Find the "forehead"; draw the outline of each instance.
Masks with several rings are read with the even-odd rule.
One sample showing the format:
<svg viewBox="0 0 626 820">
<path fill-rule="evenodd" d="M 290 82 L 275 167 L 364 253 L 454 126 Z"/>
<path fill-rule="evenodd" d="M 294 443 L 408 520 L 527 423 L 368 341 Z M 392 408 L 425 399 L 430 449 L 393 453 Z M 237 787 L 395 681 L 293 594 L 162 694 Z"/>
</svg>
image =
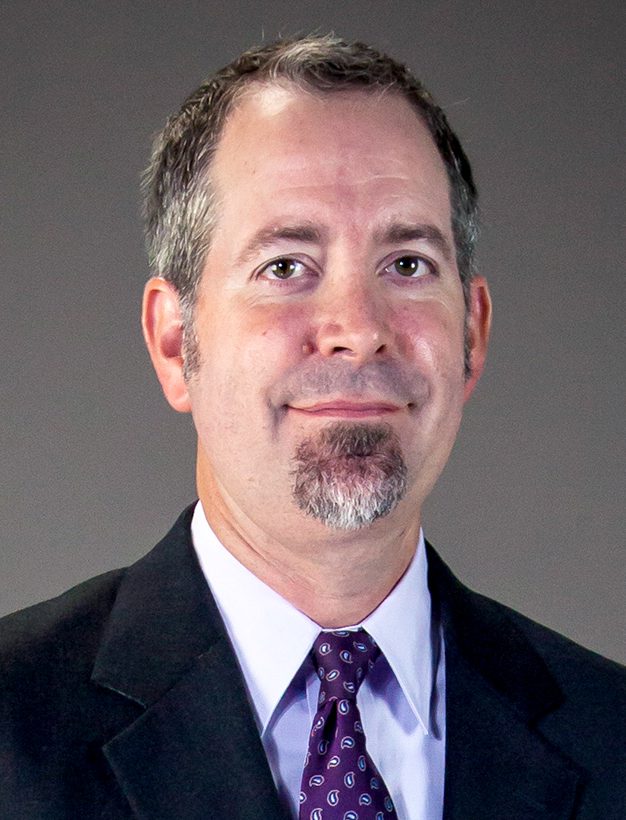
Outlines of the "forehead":
<svg viewBox="0 0 626 820">
<path fill-rule="evenodd" d="M 290 85 L 251 85 L 242 95 L 227 119 L 213 159 L 210 177 L 221 207 L 244 207 L 245 198 L 278 207 L 282 198 L 292 199 L 291 207 L 297 207 L 299 199 L 307 209 L 316 204 L 341 205 L 342 213 L 371 211 L 377 206 L 409 207 L 411 201 L 445 220 L 450 218 L 449 184 L 445 167 L 428 129 L 416 111 L 400 93 L 369 89 L 326 92 L 311 91 Z"/>
</svg>

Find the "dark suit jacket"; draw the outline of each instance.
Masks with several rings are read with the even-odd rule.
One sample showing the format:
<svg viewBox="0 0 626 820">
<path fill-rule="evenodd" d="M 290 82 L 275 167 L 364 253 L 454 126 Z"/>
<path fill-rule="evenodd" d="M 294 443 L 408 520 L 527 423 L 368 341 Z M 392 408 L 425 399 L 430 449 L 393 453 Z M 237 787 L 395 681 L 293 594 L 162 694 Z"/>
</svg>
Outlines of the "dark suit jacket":
<svg viewBox="0 0 626 820">
<path fill-rule="evenodd" d="M 92 579 L 58 598 L 4 618 L 0 626 L 0 818 L 8 820 L 118 818 L 202 820 L 270 820 L 284 818 L 232 648 L 193 551 L 189 531 L 191 510 L 187 510 L 155 549 L 133 566 Z M 462 586 L 429 546 L 429 586 L 444 627 L 447 687 L 447 740 L 444 818 L 536 820 L 540 818 L 626 819 L 625 670 Z"/>
</svg>

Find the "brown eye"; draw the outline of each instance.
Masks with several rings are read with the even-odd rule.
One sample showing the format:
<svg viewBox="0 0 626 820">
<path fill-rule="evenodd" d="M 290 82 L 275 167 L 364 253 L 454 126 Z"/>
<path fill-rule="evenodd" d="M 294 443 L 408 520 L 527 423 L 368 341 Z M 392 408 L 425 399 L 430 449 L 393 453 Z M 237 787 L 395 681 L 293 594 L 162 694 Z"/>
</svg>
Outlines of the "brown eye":
<svg viewBox="0 0 626 820">
<path fill-rule="evenodd" d="M 389 267 L 394 272 L 399 274 L 404 277 L 416 277 L 430 272 L 430 267 L 426 261 L 418 256 L 404 256 L 395 260 Z"/>
<path fill-rule="evenodd" d="M 270 263 L 265 269 L 266 275 L 284 280 L 301 274 L 302 264 L 294 259 L 286 258 L 280 258 Z"/>
</svg>

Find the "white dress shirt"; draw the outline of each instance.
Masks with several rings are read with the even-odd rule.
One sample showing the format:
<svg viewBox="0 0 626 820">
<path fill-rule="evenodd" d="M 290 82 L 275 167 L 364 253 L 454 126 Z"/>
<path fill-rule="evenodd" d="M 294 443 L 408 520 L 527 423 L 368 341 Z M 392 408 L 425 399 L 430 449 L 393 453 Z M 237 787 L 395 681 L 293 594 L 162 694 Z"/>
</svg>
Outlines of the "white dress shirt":
<svg viewBox="0 0 626 820">
<path fill-rule="evenodd" d="M 370 756 L 381 773 L 394 802 L 399 820 L 437 820 L 442 817 L 445 749 L 445 680 L 443 646 L 439 626 L 432 624 L 430 595 L 427 584 L 427 563 L 422 533 L 415 556 L 403 577 L 379 607 L 359 624 L 342 627 L 367 629 L 384 654 L 360 687 L 357 698 Z M 216 601 L 239 662 L 254 711 L 260 735 L 279 794 L 293 817 L 297 818 L 301 776 L 320 685 L 309 654 L 320 627 L 245 568 L 219 541 L 207 523 L 202 506 L 198 501 L 191 524 L 192 539 L 203 572 Z"/>
</svg>

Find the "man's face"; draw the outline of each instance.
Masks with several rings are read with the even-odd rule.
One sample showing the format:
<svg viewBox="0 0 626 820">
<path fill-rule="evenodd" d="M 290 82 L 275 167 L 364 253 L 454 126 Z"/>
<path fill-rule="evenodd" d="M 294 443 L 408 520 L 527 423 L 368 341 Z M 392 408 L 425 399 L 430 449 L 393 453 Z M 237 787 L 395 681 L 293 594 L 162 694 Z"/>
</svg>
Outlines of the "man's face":
<svg viewBox="0 0 626 820">
<path fill-rule="evenodd" d="M 199 438 L 198 481 L 203 504 L 235 521 L 249 521 L 270 534 L 315 535 L 330 524 L 316 519 L 296 490 L 309 471 L 329 467 L 330 483 L 350 485 L 387 471 L 398 492 L 381 514 L 414 519 L 448 457 L 459 426 L 463 403 L 474 383 L 464 379 L 464 300 L 455 258 L 447 174 L 430 135 L 406 101 L 396 95 L 354 91 L 321 95 L 277 87 L 256 88 L 243 98 L 227 122 L 212 165 L 211 180 L 217 195 L 217 221 L 199 288 L 194 320 L 200 365 L 188 384 L 189 403 Z"/>
</svg>

